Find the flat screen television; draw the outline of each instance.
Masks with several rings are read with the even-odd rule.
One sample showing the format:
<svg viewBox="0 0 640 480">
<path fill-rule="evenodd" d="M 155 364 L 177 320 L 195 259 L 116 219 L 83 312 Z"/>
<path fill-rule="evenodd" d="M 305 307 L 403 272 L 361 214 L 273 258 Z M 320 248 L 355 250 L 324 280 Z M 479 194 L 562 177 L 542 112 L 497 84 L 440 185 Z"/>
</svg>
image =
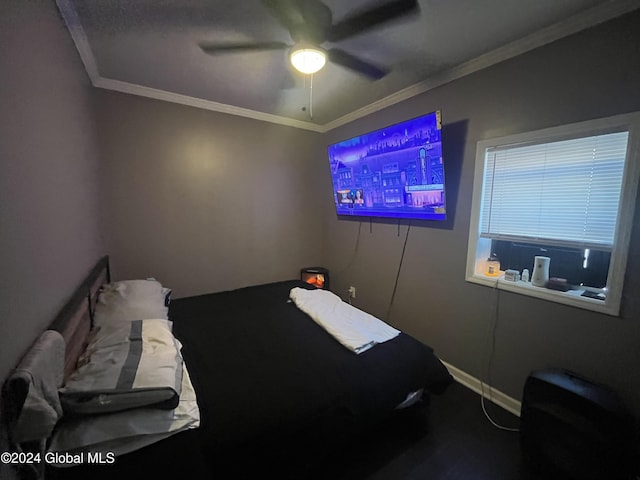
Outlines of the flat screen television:
<svg viewBox="0 0 640 480">
<path fill-rule="evenodd" d="M 337 215 L 407 219 L 412 218 L 423 220 L 446 220 L 445 187 L 441 132 L 441 111 L 434 112 L 395 124 L 330 145 L 328 151 L 336 210 Z"/>
</svg>

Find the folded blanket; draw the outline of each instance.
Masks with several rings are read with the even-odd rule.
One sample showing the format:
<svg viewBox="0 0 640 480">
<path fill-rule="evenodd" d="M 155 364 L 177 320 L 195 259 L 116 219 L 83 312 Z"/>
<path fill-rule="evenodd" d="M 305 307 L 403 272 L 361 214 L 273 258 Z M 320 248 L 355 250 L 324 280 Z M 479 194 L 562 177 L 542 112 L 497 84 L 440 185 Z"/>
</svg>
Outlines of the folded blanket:
<svg viewBox="0 0 640 480">
<path fill-rule="evenodd" d="M 178 405 L 182 379 L 182 358 L 180 352 L 180 345 L 171 332 L 171 322 L 164 319 L 152 319 L 135 321 L 110 327 L 102 327 L 81 358 L 79 367 L 71 376 L 59 393 L 65 414 L 82 414 L 105 413 L 147 406 L 158 408 L 173 409 Z"/>
<path fill-rule="evenodd" d="M 63 381 L 65 343 L 61 334 L 57 331 L 47 330 L 41 335 L 15 370 L 9 377 L 5 386 L 7 396 L 12 399 L 20 396 L 19 392 L 26 392 L 23 405 L 11 405 L 10 408 L 17 410 L 17 418 L 10 419 L 9 426 L 12 442 L 19 443 L 40 440 L 48 438 L 63 412 L 58 395 L 58 389 Z"/>
<path fill-rule="evenodd" d="M 101 415 L 77 416 L 62 419 L 55 431 L 49 447 L 49 451 L 74 454 L 88 452 L 110 452 L 117 456 L 134 451 L 182 431 L 199 427 L 200 423 L 200 413 L 195 392 L 188 373 L 186 364 L 182 363 L 182 376 L 181 393 L 178 405 L 174 410 L 165 410 L 150 408 L 140 408 Z M 71 467 L 73 463 L 53 464 L 60 467 Z"/>
<path fill-rule="evenodd" d="M 383 321 L 344 302 L 338 296 L 327 290 L 309 290 L 296 287 L 290 291 L 290 298 L 296 305 L 342 344 L 357 354 L 364 352 L 377 344 L 395 338 L 400 332 Z"/>
</svg>

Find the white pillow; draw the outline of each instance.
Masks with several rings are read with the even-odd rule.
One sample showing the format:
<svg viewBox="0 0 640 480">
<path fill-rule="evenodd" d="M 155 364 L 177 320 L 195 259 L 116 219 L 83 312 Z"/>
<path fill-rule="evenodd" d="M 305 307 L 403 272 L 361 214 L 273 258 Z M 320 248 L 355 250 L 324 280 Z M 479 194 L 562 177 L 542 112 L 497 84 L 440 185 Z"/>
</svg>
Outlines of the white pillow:
<svg viewBox="0 0 640 480">
<path fill-rule="evenodd" d="M 105 325 L 154 318 L 168 319 L 168 302 L 170 290 L 164 287 L 157 281 L 153 279 L 146 280 L 130 280 L 111 283 L 102 287 L 95 310 L 94 322 L 97 327 Z"/>
</svg>

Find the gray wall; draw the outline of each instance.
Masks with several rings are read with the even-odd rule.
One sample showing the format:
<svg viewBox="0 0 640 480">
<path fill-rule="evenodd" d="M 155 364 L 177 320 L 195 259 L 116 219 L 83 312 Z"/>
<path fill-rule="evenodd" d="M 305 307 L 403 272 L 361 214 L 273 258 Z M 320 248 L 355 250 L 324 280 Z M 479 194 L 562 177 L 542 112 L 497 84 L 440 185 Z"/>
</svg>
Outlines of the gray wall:
<svg viewBox="0 0 640 480">
<path fill-rule="evenodd" d="M 464 281 L 472 193 L 476 143 L 483 139 L 640 110 L 640 11 L 546 46 L 431 91 L 328 133 L 325 138 L 326 144 L 441 108 L 445 127 L 443 133 L 448 202 L 453 218 L 444 225 L 417 221 L 411 228 L 390 322 L 433 346 L 444 360 L 519 400 L 524 381 L 530 370 L 553 366 L 566 367 L 613 386 L 640 415 L 640 302 L 637 296 L 640 285 L 640 207 L 636 208 L 621 317 L 608 316 L 469 283 Z M 325 173 L 325 265 L 334 272 L 332 285 L 343 297 L 349 285 L 357 286 L 357 305 L 385 319 L 394 283 L 407 227 L 389 223 L 363 223 L 358 250 L 354 257 L 358 222 L 337 219 L 330 198 L 329 174 Z M 492 352 L 490 330 L 495 328 L 495 348 Z"/>
<path fill-rule="evenodd" d="M 94 116 L 91 87 L 72 41 L 58 14 L 53 1 L 1 0 L 0 8 L 0 384 L 5 379 L 37 336 L 51 321 L 104 250 L 99 227 L 98 190 L 99 161 L 94 131 Z M 0 479 L 18 478 L 10 466 L 0 464 Z M 8 450 L 5 430 L 0 426 L 0 452 Z M 0 425 L 4 423 L 0 404 Z"/>
<path fill-rule="evenodd" d="M 4 379 L 36 337 L 53 318 L 104 250 L 99 228 L 98 189 L 99 162 L 95 137 L 92 89 L 72 41 L 52 1 L 3 0 L 0 4 L 0 335 L 0 380 Z"/>
<path fill-rule="evenodd" d="M 322 226 L 321 190 L 324 167 L 319 134 L 258 121 L 117 93 L 102 91 L 99 95 L 99 124 L 101 151 L 104 161 L 104 217 L 106 222 L 107 247 L 112 259 L 114 279 L 153 276 L 173 289 L 175 297 L 198 294 L 296 277 L 301 267 L 319 263 L 321 258 Z"/>
</svg>

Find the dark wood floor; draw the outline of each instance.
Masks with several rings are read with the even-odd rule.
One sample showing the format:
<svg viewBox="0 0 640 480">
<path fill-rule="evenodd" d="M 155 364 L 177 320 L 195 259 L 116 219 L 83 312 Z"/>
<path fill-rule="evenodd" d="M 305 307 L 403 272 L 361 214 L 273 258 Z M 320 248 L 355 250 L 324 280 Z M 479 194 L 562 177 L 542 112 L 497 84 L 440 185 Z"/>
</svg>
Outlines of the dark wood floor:
<svg viewBox="0 0 640 480">
<path fill-rule="evenodd" d="M 401 421 L 386 425 L 356 446 L 344 452 L 341 458 L 327 465 L 325 471 L 317 473 L 318 478 L 345 480 L 416 480 L 420 479 L 437 480 L 520 480 L 538 480 L 537 476 L 526 470 L 521 459 L 519 434 L 498 429 L 487 420 L 482 410 L 479 395 L 455 382 L 443 395 L 432 397 L 427 416 L 408 416 Z M 486 401 L 486 407 L 492 418 L 502 425 L 518 428 L 519 418 Z"/>
</svg>

